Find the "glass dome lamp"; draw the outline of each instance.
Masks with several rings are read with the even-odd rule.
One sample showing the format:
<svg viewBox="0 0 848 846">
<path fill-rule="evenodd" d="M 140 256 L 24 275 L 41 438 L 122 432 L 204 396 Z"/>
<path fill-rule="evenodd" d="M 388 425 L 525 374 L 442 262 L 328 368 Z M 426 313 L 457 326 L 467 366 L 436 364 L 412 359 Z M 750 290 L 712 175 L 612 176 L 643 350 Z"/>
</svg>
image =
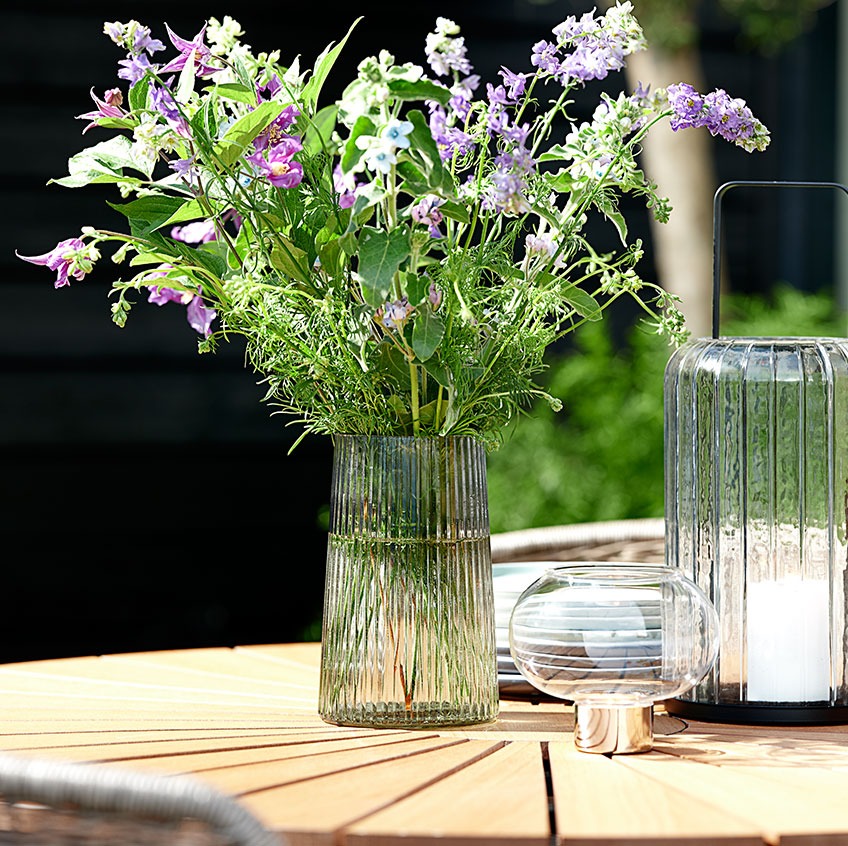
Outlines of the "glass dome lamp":
<svg viewBox="0 0 848 846">
<path fill-rule="evenodd" d="M 575 744 L 580 751 L 602 753 L 628 753 L 649 751 L 653 744 L 653 703 L 678 696 L 693 687 L 707 674 L 717 656 L 719 643 L 718 615 L 706 594 L 679 569 L 666 566 L 629 563 L 573 563 L 552 567 L 522 592 L 512 610 L 509 627 L 510 652 L 520 673 L 542 692 L 575 704 Z"/>
</svg>

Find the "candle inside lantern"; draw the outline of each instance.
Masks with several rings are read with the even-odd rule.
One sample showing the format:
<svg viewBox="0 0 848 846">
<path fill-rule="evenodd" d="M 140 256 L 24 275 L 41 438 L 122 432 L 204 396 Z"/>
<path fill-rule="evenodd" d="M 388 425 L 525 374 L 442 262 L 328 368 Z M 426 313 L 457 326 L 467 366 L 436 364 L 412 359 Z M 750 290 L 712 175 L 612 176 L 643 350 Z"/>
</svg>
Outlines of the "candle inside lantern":
<svg viewBox="0 0 848 846">
<path fill-rule="evenodd" d="M 772 582 L 751 582 L 747 587 L 747 700 L 780 703 L 826 701 L 830 695 L 829 588 L 825 580 L 786 579 Z"/>
</svg>

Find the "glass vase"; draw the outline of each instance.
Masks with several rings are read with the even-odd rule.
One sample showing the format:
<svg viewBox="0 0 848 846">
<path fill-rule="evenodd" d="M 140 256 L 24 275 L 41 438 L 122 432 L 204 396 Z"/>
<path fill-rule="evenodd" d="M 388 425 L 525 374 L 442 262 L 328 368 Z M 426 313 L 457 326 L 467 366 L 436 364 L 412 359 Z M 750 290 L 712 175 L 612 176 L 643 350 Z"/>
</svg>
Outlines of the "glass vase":
<svg viewBox="0 0 848 846">
<path fill-rule="evenodd" d="M 485 447 L 469 437 L 412 437 L 335 435 L 322 640 L 319 711 L 325 721 L 343 725 L 415 728 L 482 723 L 494 720 L 499 709 Z"/>
</svg>

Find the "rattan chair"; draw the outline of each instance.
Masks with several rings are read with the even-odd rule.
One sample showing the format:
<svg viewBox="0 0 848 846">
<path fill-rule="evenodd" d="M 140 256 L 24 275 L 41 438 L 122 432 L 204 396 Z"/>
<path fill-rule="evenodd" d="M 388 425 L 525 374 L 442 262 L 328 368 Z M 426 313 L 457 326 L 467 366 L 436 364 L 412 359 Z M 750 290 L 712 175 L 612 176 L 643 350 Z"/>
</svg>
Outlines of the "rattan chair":
<svg viewBox="0 0 848 846">
<path fill-rule="evenodd" d="M 492 563 L 532 561 L 623 561 L 657 564 L 664 564 L 664 521 L 661 517 L 548 526 L 493 534 L 491 538 Z"/>
<path fill-rule="evenodd" d="M 191 846 L 281 846 L 285 841 L 263 827 L 259 820 L 234 799 L 189 776 L 170 776 L 138 772 L 112 766 L 99 766 L 0 754 L 0 843 L 27 846 Z"/>
</svg>

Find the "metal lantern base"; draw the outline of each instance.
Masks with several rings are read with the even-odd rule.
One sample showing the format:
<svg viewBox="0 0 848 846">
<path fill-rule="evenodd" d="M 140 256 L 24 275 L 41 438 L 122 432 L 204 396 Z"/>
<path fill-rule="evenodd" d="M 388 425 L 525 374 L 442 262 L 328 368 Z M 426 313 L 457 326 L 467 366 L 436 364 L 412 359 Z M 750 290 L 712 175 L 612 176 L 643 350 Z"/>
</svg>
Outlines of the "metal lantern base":
<svg viewBox="0 0 848 846">
<path fill-rule="evenodd" d="M 809 725 L 848 724 L 848 706 L 804 705 L 756 704 L 720 704 L 700 703 L 673 699 L 663 702 L 665 710 L 671 715 L 700 721 L 739 724 Z"/>
</svg>

